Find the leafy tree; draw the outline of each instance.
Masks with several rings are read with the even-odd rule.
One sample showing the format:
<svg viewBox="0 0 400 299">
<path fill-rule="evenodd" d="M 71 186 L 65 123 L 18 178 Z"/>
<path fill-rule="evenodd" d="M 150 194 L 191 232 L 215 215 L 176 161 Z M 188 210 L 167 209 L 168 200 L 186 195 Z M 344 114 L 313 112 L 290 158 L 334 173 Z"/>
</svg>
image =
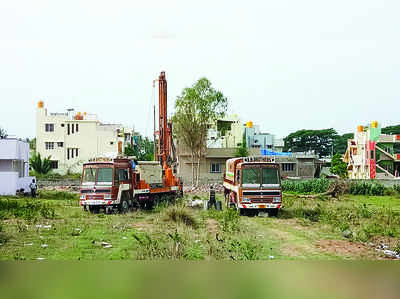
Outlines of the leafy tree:
<svg viewBox="0 0 400 299">
<path fill-rule="evenodd" d="M 176 112 L 173 118 L 173 126 L 174 134 L 179 141 L 191 150 L 192 170 L 192 185 L 194 185 L 194 180 L 195 174 L 194 163 L 195 157 L 197 160 L 197 165 L 200 166 L 200 160 L 204 153 L 206 139 L 208 126 L 211 122 L 215 122 L 218 118 L 222 118 L 225 114 L 227 109 L 227 99 L 221 92 L 214 89 L 210 81 L 206 78 L 200 78 L 191 88 L 185 88 L 177 99 L 175 104 Z M 196 185 L 198 185 L 200 174 L 200 168 L 197 166 Z"/>
<path fill-rule="evenodd" d="M 135 143 L 133 146 L 129 145 L 125 147 L 124 152 L 125 156 L 136 156 L 139 161 L 149 161 L 153 160 L 154 154 L 154 149 L 153 145 L 154 145 L 153 141 L 151 140 L 147 137 L 143 138 L 142 136 L 135 136 Z"/>
<path fill-rule="evenodd" d="M 29 148 L 32 150 L 36 151 L 36 138 L 34 138 L 30 140 L 29 139 L 27 140 L 29 143 Z"/>
<path fill-rule="evenodd" d="M 384 128 L 381 129 L 382 134 L 383 134 L 400 135 L 400 125 L 395 125 L 397 126 L 388 126 Z"/>
<path fill-rule="evenodd" d="M 337 137 L 335 141 L 334 148 L 334 152 L 336 153 L 345 154 L 346 150 L 347 150 L 348 140 L 349 139 L 353 139 L 354 137 L 354 133 L 347 133 Z"/>
<path fill-rule="evenodd" d="M 241 145 L 237 148 L 235 153 L 235 157 L 247 157 L 249 154 L 246 143 L 246 139 L 244 135 L 243 138 Z"/>
<path fill-rule="evenodd" d="M 285 146 L 284 150 L 292 152 L 305 152 L 313 150 L 321 157 L 331 156 L 333 149 L 334 143 L 337 138 L 338 134 L 332 127 L 328 129 L 316 130 L 299 130 L 295 132 L 290 134 L 285 138 L 284 137 Z"/>
<path fill-rule="evenodd" d="M 30 159 L 30 165 L 34 171 L 38 174 L 46 174 L 50 172 L 51 168 L 50 156 L 46 158 L 42 159 L 40 153 L 33 155 Z"/>
<path fill-rule="evenodd" d="M 338 175 L 342 178 L 346 178 L 348 174 L 347 168 L 347 164 L 342 160 L 342 158 L 341 154 L 337 153 L 332 158 L 331 163 L 331 167 L 330 169 L 332 173 Z"/>
<path fill-rule="evenodd" d="M 0 139 L 5 139 L 7 137 L 7 133 L 6 133 L 5 129 L 4 129 L 0 127 Z"/>
</svg>

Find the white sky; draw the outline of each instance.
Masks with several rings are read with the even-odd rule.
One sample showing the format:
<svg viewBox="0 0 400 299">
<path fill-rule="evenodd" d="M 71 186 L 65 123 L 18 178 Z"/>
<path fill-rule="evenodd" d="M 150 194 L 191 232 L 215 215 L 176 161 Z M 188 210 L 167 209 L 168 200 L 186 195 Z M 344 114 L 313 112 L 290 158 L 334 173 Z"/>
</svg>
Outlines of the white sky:
<svg viewBox="0 0 400 299">
<path fill-rule="evenodd" d="M 152 135 L 152 104 L 154 99 L 152 83 L 162 69 L 167 72 L 169 112 L 173 111 L 174 101 L 184 87 L 188 87 L 204 75 L 229 98 L 229 113 L 237 113 L 243 122 L 251 120 L 264 130 L 282 137 L 298 129 L 314 129 L 334 127 L 340 133 L 355 131 L 356 126 L 376 119 L 384 126 L 400 123 L 400 17 L 400 1 L 368 0 L 304 0 L 222 1 L 218 0 L 110 1 L 5 0 L 0 2 L 0 125 L 10 134 L 20 137 L 33 137 L 35 133 L 35 112 L 37 100 L 44 100 L 49 112 L 63 112 L 70 107 L 97 114 L 103 122 L 121 123 L 132 126 L 142 134 Z"/>
</svg>

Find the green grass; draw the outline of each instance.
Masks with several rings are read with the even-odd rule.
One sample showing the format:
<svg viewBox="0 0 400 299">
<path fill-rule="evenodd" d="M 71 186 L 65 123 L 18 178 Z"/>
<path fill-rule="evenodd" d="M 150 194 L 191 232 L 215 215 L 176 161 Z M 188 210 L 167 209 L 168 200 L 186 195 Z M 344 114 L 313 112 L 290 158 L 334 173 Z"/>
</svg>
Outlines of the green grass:
<svg viewBox="0 0 400 299">
<path fill-rule="evenodd" d="M 61 192 L 45 192 L 37 199 L 13 198 L 0 198 L 0 260 L 35 260 L 39 258 L 50 260 L 199 260 L 269 260 L 271 256 L 275 259 L 310 259 L 314 260 L 357 259 L 374 259 L 378 257 L 373 247 L 368 254 L 323 250 L 316 245 L 321 241 L 332 240 L 348 245 L 371 241 L 375 236 L 398 240 L 400 231 L 400 200 L 394 197 L 384 196 L 348 196 L 338 201 L 319 199 L 314 200 L 291 197 L 284 198 L 284 209 L 279 218 L 249 217 L 242 217 L 234 210 L 217 211 L 213 210 L 205 211 L 188 208 L 182 202 L 159 206 L 153 211 L 137 211 L 122 215 L 91 214 L 83 211 L 76 194 Z M 345 238 L 342 233 L 348 229 L 351 235 Z M 399 243 L 393 242 L 390 245 L 394 250 Z M 112 248 L 106 248 L 105 244 L 111 244 Z M 217 199 L 223 199 L 219 193 Z"/>
</svg>

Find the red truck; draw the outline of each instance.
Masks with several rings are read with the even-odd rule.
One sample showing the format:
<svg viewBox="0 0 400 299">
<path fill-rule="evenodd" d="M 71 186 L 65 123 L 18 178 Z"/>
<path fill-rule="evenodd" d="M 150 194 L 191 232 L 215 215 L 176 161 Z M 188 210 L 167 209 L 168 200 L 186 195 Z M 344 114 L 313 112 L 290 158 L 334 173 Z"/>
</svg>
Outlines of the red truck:
<svg viewBox="0 0 400 299">
<path fill-rule="evenodd" d="M 273 158 L 261 156 L 263 157 L 251 157 L 233 158 L 226 161 L 226 171 L 224 177 L 224 191 L 227 207 L 232 207 L 240 211 L 240 215 L 254 215 L 262 211 L 268 212 L 269 216 L 277 216 L 278 212 L 282 205 L 282 196 L 280 170 L 279 164 L 275 162 Z"/>
<path fill-rule="evenodd" d="M 83 170 L 80 189 L 80 204 L 85 210 L 98 211 L 102 208 L 106 211 L 117 210 L 121 212 L 127 212 L 132 206 L 152 207 L 161 201 L 167 200 L 167 198 L 179 196 L 183 196 L 183 184 L 181 179 L 176 177 L 173 172 L 175 160 L 173 152 L 172 131 L 172 125 L 167 120 L 167 84 L 165 72 L 161 72 L 158 80 L 159 84 L 159 131 L 154 133 L 158 135 L 158 161 L 135 161 L 129 158 L 120 156 L 111 160 L 97 160 L 83 164 Z"/>
</svg>

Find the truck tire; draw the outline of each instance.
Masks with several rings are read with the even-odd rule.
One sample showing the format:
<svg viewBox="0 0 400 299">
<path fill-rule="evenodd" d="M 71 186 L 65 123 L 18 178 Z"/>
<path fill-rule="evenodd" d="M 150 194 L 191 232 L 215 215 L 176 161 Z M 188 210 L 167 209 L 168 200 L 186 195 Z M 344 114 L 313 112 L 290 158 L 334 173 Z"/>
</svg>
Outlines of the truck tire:
<svg viewBox="0 0 400 299">
<path fill-rule="evenodd" d="M 127 213 L 129 210 L 129 194 L 128 196 L 126 192 L 124 193 L 123 193 L 119 207 L 119 212 L 123 214 Z"/>
</svg>

